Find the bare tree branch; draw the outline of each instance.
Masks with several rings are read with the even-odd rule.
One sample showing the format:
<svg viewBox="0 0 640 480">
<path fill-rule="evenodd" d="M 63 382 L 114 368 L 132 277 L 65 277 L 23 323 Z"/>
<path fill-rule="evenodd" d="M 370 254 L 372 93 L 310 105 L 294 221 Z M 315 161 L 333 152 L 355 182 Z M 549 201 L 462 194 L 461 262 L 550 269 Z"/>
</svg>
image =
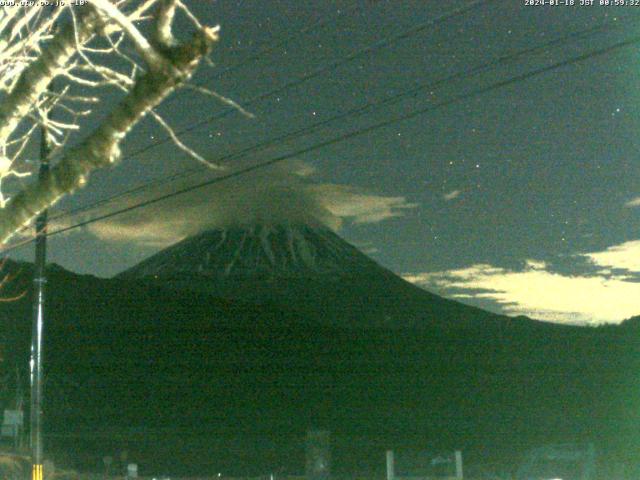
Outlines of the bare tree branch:
<svg viewBox="0 0 640 480">
<path fill-rule="evenodd" d="M 91 37 L 100 24 L 100 19 L 96 12 L 91 9 L 85 9 L 78 19 L 76 32 L 72 24 L 65 28 L 48 43 L 37 60 L 27 67 L 22 73 L 16 84 L 9 94 L 0 105 L 0 144 L 6 143 L 10 136 L 47 89 L 51 81 L 58 75 L 63 72 L 65 66 L 76 51 L 76 34 L 83 42 Z"/>
<path fill-rule="evenodd" d="M 218 35 L 218 28 L 205 28 L 181 0 L 87 0 L 89 4 L 79 8 L 69 5 L 52 9 L 39 5 L 29 9 L 0 7 L 0 245 L 29 222 L 41 211 L 84 184 L 92 171 L 115 164 L 120 157 L 120 145 L 129 132 L 147 113 L 151 114 L 179 149 L 211 168 L 221 168 L 193 150 L 180 139 L 166 120 L 153 110 L 169 93 L 186 84 L 201 61 L 210 61 L 207 56 Z M 52 146 L 51 171 L 27 184 L 16 180 L 33 172 L 35 164 L 23 156 L 30 151 L 38 126 L 46 127 Z M 171 32 L 176 15 L 185 16 L 196 32 L 190 41 L 180 44 Z M 211 96 L 237 109 L 247 116 L 254 116 L 229 99 L 209 89 L 194 87 L 196 91 Z M 91 114 L 107 100 L 116 106 L 105 116 Z M 79 121 L 82 116 L 97 120 L 88 135 L 85 127 L 92 124 Z M 151 19 L 156 23 L 148 30 L 139 28 L 139 23 Z M 122 93 L 120 101 L 114 101 L 112 86 Z M 8 199 L 5 192 L 12 192 L 16 186 L 20 191 Z M 57 86 L 55 92 L 48 89 L 55 78 Z M 73 137 L 75 147 L 66 147 Z"/>
<path fill-rule="evenodd" d="M 132 127 L 146 114 L 181 84 L 189 79 L 197 67 L 201 59 L 209 53 L 213 43 L 218 37 L 218 28 L 205 28 L 196 33 L 191 41 L 165 52 L 161 63 L 138 79 L 128 95 L 114 109 L 96 130 L 77 146 L 66 151 L 50 172 L 41 179 L 29 185 L 7 203 L 4 209 L 0 210 L 0 242 L 5 242 L 14 232 L 27 223 L 41 211 L 57 202 L 62 196 L 71 192 L 86 183 L 89 174 L 96 169 L 105 167 L 117 162 L 120 156 L 120 143 Z M 76 45 L 71 33 L 69 40 L 71 45 Z M 61 54 L 55 57 L 60 59 Z"/>
<path fill-rule="evenodd" d="M 201 86 L 190 84 L 186 84 L 185 87 L 213 97 L 226 105 L 236 109 L 243 115 L 251 119 L 255 118 L 255 115 L 245 109 L 235 101 L 216 92 L 210 89 Z"/>
<path fill-rule="evenodd" d="M 136 27 L 133 22 L 108 0 L 89 0 L 94 6 L 102 11 L 111 19 L 117 23 L 128 36 L 133 43 L 137 52 L 140 56 L 150 68 L 162 68 L 165 60 L 154 48 L 146 38 Z"/>
<path fill-rule="evenodd" d="M 151 114 L 158 123 L 168 134 L 174 144 L 188 155 L 209 168 L 213 170 L 221 170 L 225 168 L 220 165 L 216 164 L 209 161 L 182 142 L 172 128 L 158 113 L 151 109 Z"/>
</svg>

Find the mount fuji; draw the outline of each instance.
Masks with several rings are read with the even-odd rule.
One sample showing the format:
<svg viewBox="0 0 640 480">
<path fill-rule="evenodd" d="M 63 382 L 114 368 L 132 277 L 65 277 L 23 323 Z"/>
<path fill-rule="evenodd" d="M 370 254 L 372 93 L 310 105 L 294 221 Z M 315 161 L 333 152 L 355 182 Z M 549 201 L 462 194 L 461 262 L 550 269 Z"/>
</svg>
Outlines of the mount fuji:
<svg viewBox="0 0 640 480">
<path fill-rule="evenodd" d="M 334 435 L 336 472 L 379 472 L 379 452 L 396 446 L 460 448 L 484 460 L 489 450 L 495 457 L 547 441 L 596 440 L 638 452 L 639 408 L 633 408 L 640 362 L 638 355 L 638 322 L 596 329 L 566 326 L 496 315 L 421 290 L 376 263 L 327 228 L 307 223 L 272 223 L 211 230 L 192 236 L 158 253 L 110 280 L 77 274 L 52 265 L 48 270 L 45 352 L 48 382 L 45 405 L 51 450 L 76 453 L 88 465 L 126 443 L 133 457 L 159 471 L 194 476 L 202 472 L 259 473 L 280 465 L 304 465 L 299 441 L 308 427 L 330 429 Z M 0 302 L 0 345 L 3 363 L 27 377 L 30 332 L 32 265 L 7 262 L 4 270 L 14 278 L 3 292 L 7 298 L 27 293 L 15 302 Z"/>
<path fill-rule="evenodd" d="M 284 223 L 277 225 L 255 225 L 209 230 L 183 240 L 154 255 L 116 277 L 123 280 L 141 280 L 172 288 L 196 291 L 224 298 L 257 303 L 269 302 L 283 304 L 292 310 L 318 320 L 321 324 L 344 327 L 391 327 L 410 328 L 440 325 L 449 327 L 497 325 L 509 321 L 508 317 L 491 314 L 482 310 L 445 299 L 414 286 L 378 264 L 326 227 L 317 225 Z"/>
</svg>

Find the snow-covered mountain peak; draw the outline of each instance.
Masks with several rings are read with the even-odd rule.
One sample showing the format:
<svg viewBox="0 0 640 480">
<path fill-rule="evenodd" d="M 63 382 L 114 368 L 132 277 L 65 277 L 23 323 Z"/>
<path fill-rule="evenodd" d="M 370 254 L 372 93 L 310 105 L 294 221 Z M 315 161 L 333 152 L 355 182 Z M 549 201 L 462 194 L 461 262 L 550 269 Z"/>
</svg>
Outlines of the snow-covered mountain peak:
<svg viewBox="0 0 640 480">
<path fill-rule="evenodd" d="M 303 224 L 262 224 L 256 225 L 209 230 L 186 239 L 162 251 L 120 275 L 132 278 L 196 275 L 214 278 L 228 277 L 265 276 L 269 277 L 288 276 L 300 276 L 339 273 L 363 267 L 371 267 L 373 262 L 326 227 Z"/>
</svg>

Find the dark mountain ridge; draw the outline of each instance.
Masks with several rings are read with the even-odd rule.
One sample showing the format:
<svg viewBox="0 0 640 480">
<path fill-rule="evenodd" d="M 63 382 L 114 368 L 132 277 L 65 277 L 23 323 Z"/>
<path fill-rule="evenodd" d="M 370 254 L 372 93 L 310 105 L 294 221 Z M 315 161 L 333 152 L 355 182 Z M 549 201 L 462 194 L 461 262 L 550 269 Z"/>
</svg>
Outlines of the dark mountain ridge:
<svg viewBox="0 0 640 480">
<path fill-rule="evenodd" d="M 330 236 L 331 251 L 315 237 L 304 241 L 307 254 L 293 272 L 288 268 L 265 269 L 270 257 L 279 265 L 290 265 L 291 258 L 279 253 L 280 242 L 271 247 L 273 254 L 259 262 L 246 258 L 248 250 L 238 250 L 235 238 L 224 250 L 245 259 L 227 269 L 229 262 L 206 254 L 207 245 L 225 246 L 216 232 L 185 240 L 112 280 L 78 275 L 59 268 L 50 268 L 47 289 L 48 313 L 45 347 L 47 371 L 46 416 L 51 446 L 95 459 L 126 446 L 149 473 L 193 473 L 224 471 L 237 474 L 260 474 L 282 464 L 293 474 L 302 471 L 301 439 L 308 427 L 330 428 L 336 438 L 336 471 L 375 471 L 382 463 L 376 455 L 395 446 L 462 448 L 469 458 L 491 458 L 552 441 L 590 440 L 636 455 L 640 422 L 635 373 L 639 367 L 637 330 L 626 325 L 596 329 L 561 326 L 524 319 L 510 319 L 449 301 L 414 287 Z M 27 364 L 31 308 L 29 294 L 17 302 L 0 303 L 5 368 Z M 7 297 L 31 287 L 29 264 L 8 264 L 5 269 L 19 273 L 6 289 Z M 206 263 L 194 272 L 188 258 Z M 254 236 L 246 236 L 243 248 L 256 244 Z"/>
<path fill-rule="evenodd" d="M 554 328 L 551 324 L 543 325 L 523 317 L 516 320 L 443 298 L 412 285 L 375 262 L 325 227 L 294 224 L 280 225 L 261 225 L 210 230 L 188 238 L 154 255 L 116 277 L 120 279 L 141 280 L 161 286 L 202 292 L 222 298 L 236 299 L 253 303 L 276 302 L 316 319 L 322 324 L 348 328 L 424 328 L 431 326 L 450 328 L 494 325 L 500 329 L 504 323 L 531 323 L 532 328 Z"/>
</svg>

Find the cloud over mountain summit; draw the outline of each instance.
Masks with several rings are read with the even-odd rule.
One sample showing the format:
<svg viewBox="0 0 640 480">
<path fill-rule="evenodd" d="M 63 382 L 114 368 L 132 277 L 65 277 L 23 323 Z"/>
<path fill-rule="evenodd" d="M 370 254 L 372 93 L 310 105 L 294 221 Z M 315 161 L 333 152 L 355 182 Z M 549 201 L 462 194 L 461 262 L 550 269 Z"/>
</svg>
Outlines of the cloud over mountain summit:
<svg viewBox="0 0 640 480">
<path fill-rule="evenodd" d="M 349 185 L 312 181 L 316 171 L 307 164 L 298 162 L 259 171 L 196 190 L 186 194 L 91 225 L 90 231 L 101 239 L 120 242 L 133 242 L 148 246 L 166 246 L 186 237 L 207 229 L 257 224 L 300 223 L 315 225 L 321 224 L 338 231 L 344 222 L 363 223 L 375 223 L 393 217 L 401 216 L 408 209 L 415 208 L 417 204 L 409 203 L 403 196 L 386 196 L 370 193 Z M 147 193 L 147 199 L 156 196 L 158 192 Z"/>
</svg>

